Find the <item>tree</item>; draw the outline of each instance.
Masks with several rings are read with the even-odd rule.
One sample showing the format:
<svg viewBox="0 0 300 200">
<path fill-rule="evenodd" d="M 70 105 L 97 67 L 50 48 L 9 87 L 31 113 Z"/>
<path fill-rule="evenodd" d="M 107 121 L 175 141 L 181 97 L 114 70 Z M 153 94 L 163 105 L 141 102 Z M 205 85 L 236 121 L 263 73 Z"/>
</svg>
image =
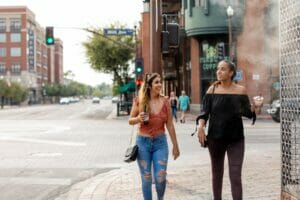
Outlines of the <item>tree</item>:
<svg viewBox="0 0 300 200">
<path fill-rule="evenodd" d="M 1 105 L 1 109 L 3 109 L 4 105 L 4 99 L 8 94 L 8 86 L 6 82 L 7 81 L 1 80 L 0 81 L 0 91 Z"/>
<path fill-rule="evenodd" d="M 27 90 L 27 89 L 22 86 L 21 85 L 21 84 L 15 82 L 11 82 L 11 84 L 8 88 L 8 92 L 7 97 L 9 97 L 11 99 L 11 103 L 19 104 L 27 98 L 28 91 Z"/>
<path fill-rule="evenodd" d="M 132 36 L 108 36 L 112 39 L 120 43 L 125 44 L 121 45 L 117 44 L 103 37 L 93 33 L 93 36 L 89 38 L 89 40 L 83 44 L 85 48 L 88 61 L 91 65 L 91 67 L 97 71 L 110 74 L 113 74 L 113 79 L 114 85 L 120 86 L 124 84 L 128 81 L 129 75 L 129 67 L 128 62 L 133 59 L 134 55 L 133 49 L 134 49 L 134 41 Z M 104 32 L 100 29 L 94 31 L 102 34 Z M 117 25 L 111 25 L 111 28 L 122 27 Z M 126 47 L 124 45 L 132 47 L 132 49 Z"/>
</svg>

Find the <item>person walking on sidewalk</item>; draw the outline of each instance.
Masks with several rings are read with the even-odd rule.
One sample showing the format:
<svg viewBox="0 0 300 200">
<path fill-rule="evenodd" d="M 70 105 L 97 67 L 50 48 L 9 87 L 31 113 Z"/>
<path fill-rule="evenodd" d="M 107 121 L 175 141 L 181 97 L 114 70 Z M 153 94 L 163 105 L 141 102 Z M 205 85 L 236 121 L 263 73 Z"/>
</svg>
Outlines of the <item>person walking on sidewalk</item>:
<svg viewBox="0 0 300 200">
<path fill-rule="evenodd" d="M 242 200 L 242 183 L 241 174 L 244 155 L 245 146 L 243 125 L 242 116 L 252 118 L 254 124 L 256 117 L 253 106 L 250 105 L 249 99 L 246 93 L 246 88 L 235 83 L 233 79 L 236 73 L 236 67 L 232 62 L 223 60 L 218 63 L 216 75 L 217 75 L 217 81 L 210 86 L 203 100 L 203 108 L 199 116 L 198 135 L 199 142 L 203 145 L 207 142 L 209 152 L 211 161 L 212 175 L 212 183 L 214 200 L 222 200 L 222 188 L 225 154 L 227 153 L 229 168 L 229 175 L 233 200 Z M 205 125 L 209 119 L 208 135 L 205 134 Z"/>
<path fill-rule="evenodd" d="M 178 158 L 180 154 L 173 122 L 170 104 L 167 98 L 161 95 L 161 90 L 162 86 L 161 81 L 161 76 L 156 73 L 151 74 L 147 74 L 139 91 L 139 95 L 134 99 L 129 121 L 129 125 L 139 124 L 139 129 L 137 137 L 138 152 L 137 159 L 142 181 L 142 189 L 144 200 L 152 200 L 152 166 L 154 175 L 157 197 L 158 200 L 163 200 L 166 186 L 166 181 L 168 157 L 168 147 L 167 138 L 165 132 L 165 125 L 169 133 L 173 147 L 172 153 L 175 161 Z"/>
<path fill-rule="evenodd" d="M 177 123 L 177 114 L 178 100 L 177 96 L 176 96 L 174 91 L 173 90 L 170 94 L 170 99 L 169 99 L 170 101 L 172 113 L 172 115 Z"/>
<path fill-rule="evenodd" d="M 182 90 L 181 95 L 179 98 L 179 104 L 181 112 L 181 116 L 180 121 L 181 123 L 185 123 L 185 114 L 188 109 L 189 103 L 190 103 L 189 98 L 186 94 L 184 90 Z"/>
</svg>

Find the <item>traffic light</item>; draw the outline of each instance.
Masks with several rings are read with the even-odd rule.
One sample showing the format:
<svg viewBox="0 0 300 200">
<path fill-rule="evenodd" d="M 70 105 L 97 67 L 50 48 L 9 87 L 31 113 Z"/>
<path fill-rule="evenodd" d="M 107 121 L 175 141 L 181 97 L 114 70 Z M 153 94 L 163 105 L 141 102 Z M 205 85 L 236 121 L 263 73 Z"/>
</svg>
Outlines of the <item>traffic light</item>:
<svg viewBox="0 0 300 200">
<path fill-rule="evenodd" d="M 55 42 L 53 30 L 55 28 L 51 27 L 46 27 L 46 36 L 45 34 L 46 45 L 54 45 Z"/>
<path fill-rule="evenodd" d="M 218 59 L 219 61 L 224 59 L 225 55 L 225 46 L 223 42 L 217 44 L 217 49 Z"/>
<path fill-rule="evenodd" d="M 179 37 L 180 33 L 179 33 L 180 31 L 179 24 L 175 23 L 167 23 L 167 31 L 169 32 L 168 43 L 170 48 L 178 48 L 179 44 Z"/>
<path fill-rule="evenodd" d="M 143 74 L 144 71 L 143 60 L 142 58 L 137 58 L 135 62 L 135 73 L 136 75 L 140 75 Z"/>
<path fill-rule="evenodd" d="M 165 54 L 169 53 L 169 32 L 167 31 L 162 31 L 161 36 L 161 50 L 163 54 Z"/>
<path fill-rule="evenodd" d="M 137 79 L 136 82 L 136 86 L 139 87 L 142 85 L 143 81 L 139 79 Z"/>
<path fill-rule="evenodd" d="M 141 78 L 143 76 L 140 76 L 136 77 L 135 84 L 136 82 L 136 91 L 140 91 L 139 90 L 143 82 Z"/>
</svg>

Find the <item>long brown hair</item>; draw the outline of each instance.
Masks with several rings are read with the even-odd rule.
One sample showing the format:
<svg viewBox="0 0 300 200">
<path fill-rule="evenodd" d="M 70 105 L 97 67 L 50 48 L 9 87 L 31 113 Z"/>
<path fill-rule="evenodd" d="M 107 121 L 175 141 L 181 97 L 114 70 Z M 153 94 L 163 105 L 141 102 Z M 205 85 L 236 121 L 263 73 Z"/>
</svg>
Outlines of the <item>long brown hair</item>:
<svg viewBox="0 0 300 200">
<path fill-rule="evenodd" d="M 149 102 L 151 97 L 150 96 L 150 88 L 151 90 L 153 80 L 158 77 L 162 77 L 157 73 L 152 73 L 150 74 L 145 74 L 143 83 L 140 88 L 138 96 L 139 100 L 139 111 L 141 112 L 145 111 L 146 112 L 150 112 L 150 107 Z"/>
<path fill-rule="evenodd" d="M 217 67 L 221 62 L 225 62 L 229 68 L 229 70 L 233 72 L 233 74 L 231 78 L 231 81 L 233 81 L 233 80 L 236 75 L 236 67 L 234 63 L 230 61 L 226 60 L 222 60 L 218 62 Z M 213 85 L 215 85 L 215 86 L 221 83 L 221 82 L 217 80 L 218 81 L 213 82 L 212 86 Z"/>
</svg>

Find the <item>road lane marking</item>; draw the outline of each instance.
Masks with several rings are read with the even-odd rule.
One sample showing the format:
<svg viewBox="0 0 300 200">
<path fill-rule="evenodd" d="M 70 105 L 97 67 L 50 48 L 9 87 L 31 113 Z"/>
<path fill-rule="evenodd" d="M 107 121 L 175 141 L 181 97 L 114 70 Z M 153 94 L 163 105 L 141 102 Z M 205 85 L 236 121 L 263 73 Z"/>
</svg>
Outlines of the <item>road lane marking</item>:
<svg viewBox="0 0 300 200">
<path fill-rule="evenodd" d="M 63 155 L 62 153 L 32 153 L 31 156 L 38 157 L 59 157 Z"/>
<path fill-rule="evenodd" d="M 69 142 L 61 141 L 49 140 L 45 140 L 30 138 L 22 138 L 6 137 L 0 137 L 0 140 L 4 141 L 23 142 L 38 143 L 49 144 L 65 146 L 86 146 L 86 143 L 78 142 Z"/>
<path fill-rule="evenodd" d="M 0 177 L 0 184 L 4 184 L 8 185 L 8 184 L 27 185 L 71 185 L 71 179 L 61 178 L 42 178 L 24 177 Z"/>
<path fill-rule="evenodd" d="M 23 127 L 17 126 L 19 127 L 2 127 L 0 131 L 0 133 L 15 133 L 13 132 L 20 133 L 20 132 L 23 133 L 29 132 L 27 133 L 37 132 L 47 134 L 54 133 L 58 133 L 67 131 L 71 130 L 71 127 L 69 126 L 51 126 L 45 127 L 45 126 L 27 127 Z"/>
</svg>

